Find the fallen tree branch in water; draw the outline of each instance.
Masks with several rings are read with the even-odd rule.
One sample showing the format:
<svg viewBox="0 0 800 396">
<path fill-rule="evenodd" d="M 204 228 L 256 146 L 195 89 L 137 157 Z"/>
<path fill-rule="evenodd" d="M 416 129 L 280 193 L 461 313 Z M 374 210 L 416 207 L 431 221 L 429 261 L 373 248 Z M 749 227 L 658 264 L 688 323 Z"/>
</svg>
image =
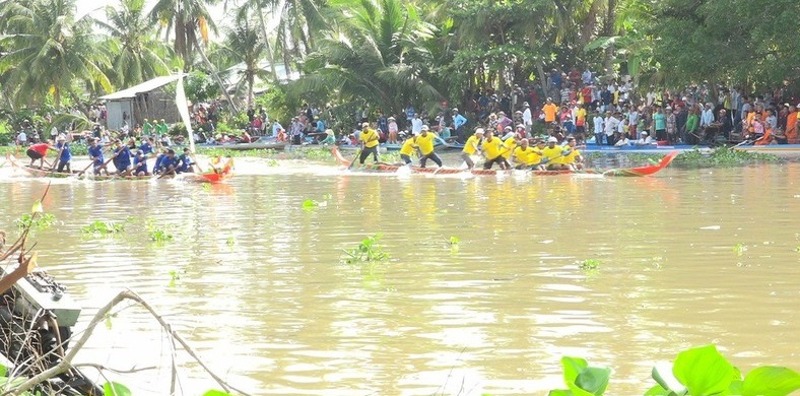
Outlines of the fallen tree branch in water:
<svg viewBox="0 0 800 396">
<path fill-rule="evenodd" d="M 72 361 L 91 336 L 95 328 L 104 321 L 106 316 L 115 306 L 124 301 L 129 300 L 133 301 L 145 308 L 171 337 L 181 345 L 184 349 L 206 372 L 216 382 L 227 392 L 234 391 L 244 396 L 250 396 L 249 394 L 234 387 L 217 375 L 201 360 L 184 339 L 171 329 L 170 325 L 146 302 L 137 294 L 129 290 L 123 290 L 98 311 L 92 319 L 86 330 L 76 343 L 58 364 L 32 377 L 18 386 L 2 394 L 20 395 L 52 377 L 62 374 L 70 368 Z"/>
</svg>

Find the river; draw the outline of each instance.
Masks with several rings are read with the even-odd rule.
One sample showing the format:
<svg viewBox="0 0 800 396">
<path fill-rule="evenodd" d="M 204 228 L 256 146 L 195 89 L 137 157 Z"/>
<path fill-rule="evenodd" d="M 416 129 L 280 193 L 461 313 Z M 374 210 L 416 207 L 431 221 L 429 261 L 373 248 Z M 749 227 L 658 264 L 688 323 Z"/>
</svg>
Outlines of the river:
<svg viewBox="0 0 800 396">
<path fill-rule="evenodd" d="M 209 366 L 235 385 L 256 395 L 475 395 L 540 394 L 562 386 L 560 360 L 563 355 L 582 356 L 592 364 L 614 368 L 609 394 L 641 394 L 654 383 L 648 378 L 654 361 L 670 360 L 682 349 L 714 342 L 744 372 L 764 363 L 800 368 L 800 319 L 796 307 L 800 269 L 796 220 L 800 214 L 800 165 L 686 171 L 668 169 L 650 178 L 609 178 L 582 176 L 479 178 L 355 175 L 329 168 L 294 166 L 242 173 L 226 185 L 204 186 L 171 181 L 94 183 L 78 181 L 54 181 L 44 207 L 59 221 L 55 227 L 37 233 L 40 266 L 55 276 L 84 308 L 77 330 L 84 329 L 96 310 L 125 287 L 137 292 L 184 336 Z M 78 358 L 120 369 L 158 365 L 157 370 L 110 376 L 142 394 L 167 395 L 170 372 L 170 346 L 159 327 L 143 310 L 124 303 L 95 333 Z M 28 210 L 47 184 L 7 175 L 0 179 L 0 197 L 6 204 L 0 228 L 14 230 L 13 220 Z M 390 260 L 370 266 L 342 263 L 343 249 L 355 248 L 363 238 L 377 234 Z M 180 350 L 180 388 L 195 396 L 216 385 Z M 125 223 L 125 231 L 117 237 L 95 238 L 80 231 L 95 220 Z M 160 244 L 149 241 L 151 230 L 172 234 L 172 240 Z M 583 262 L 597 266 L 592 271 L 579 268 Z M 305 200 L 317 203 L 304 210 Z"/>
</svg>

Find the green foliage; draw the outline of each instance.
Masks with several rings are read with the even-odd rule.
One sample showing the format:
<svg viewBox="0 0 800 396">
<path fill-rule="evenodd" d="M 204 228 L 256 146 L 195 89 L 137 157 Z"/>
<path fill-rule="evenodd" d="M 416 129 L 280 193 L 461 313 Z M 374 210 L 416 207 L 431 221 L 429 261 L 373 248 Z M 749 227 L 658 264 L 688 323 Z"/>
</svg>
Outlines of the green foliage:
<svg viewBox="0 0 800 396">
<path fill-rule="evenodd" d="M 555 390 L 550 392 L 549 396 L 573 395 L 574 396 L 599 396 L 604 394 L 610 378 L 611 370 L 607 368 L 590 367 L 585 359 L 572 357 L 563 357 L 561 360 L 563 369 L 565 385 L 570 389 L 566 390 Z"/>
<path fill-rule="evenodd" d="M 131 396 L 132 392 L 124 385 L 114 382 L 106 382 L 103 386 L 103 396 Z"/>
<path fill-rule="evenodd" d="M 267 112 L 271 120 L 281 120 L 281 122 L 285 122 L 289 120 L 295 115 L 297 110 L 303 103 L 303 95 L 292 95 L 288 94 L 288 88 L 283 85 L 275 85 L 262 94 L 256 97 L 255 102 L 256 106 L 262 106 Z"/>
<path fill-rule="evenodd" d="M 747 248 L 744 244 L 740 243 L 737 243 L 733 248 L 734 253 L 739 257 L 741 257 L 746 250 L 747 252 Z"/>
<path fill-rule="evenodd" d="M 219 86 L 210 75 L 200 70 L 194 70 L 188 74 L 184 80 L 184 86 L 187 99 L 193 103 L 199 103 L 208 101 L 217 98 L 222 92 Z"/>
<path fill-rule="evenodd" d="M 54 215 L 47 213 L 41 213 L 33 214 L 25 214 L 15 220 L 15 223 L 20 230 L 27 228 L 29 228 L 33 231 L 39 231 L 47 229 L 56 223 L 56 219 Z"/>
<path fill-rule="evenodd" d="M 345 255 L 343 259 L 346 264 L 360 264 L 376 262 L 381 262 L 389 259 L 390 257 L 388 253 L 384 252 L 379 243 L 382 234 L 376 234 L 362 240 L 357 247 L 347 250 L 343 250 Z"/>
<path fill-rule="evenodd" d="M 170 232 L 163 228 L 157 226 L 150 220 L 148 220 L 145 225 L 150 241 L 159 244 L 163 244 L 171 241 L 175 238 Z"/>
<path fill-rule="evenodd" d="M 601 263 L 599 260 L 595 259 L 587 259 L 579 263 L 579 268 L 583 271 L 587 272 L 591 272 L 598 271 Z"/>
<path fill-rule="evenodd" d="M 103 221 L 97 220 L 82 228 L 81 232 L 85 234 L 90 234 L 96 236 L 104 236 L 123 233 L 126 225 L 122 223 L 105 222 Z"/>
<path fill-rule="evenodd" d="M 714 344 L 684 350 L 680 352 L 672 365 L 656 364 L 652 371 L 652 378 L 657 383 L 645 392 L 644 396 L 692 396 L 699 395 L 786 396 L 800 389 L 800 373 L 784 367 L 764 366 L 756 368 L 746 375 L 743 381 L 741 372 L 719 353 Z M 548 396 L 603 396 L 609 383 L 611 370 L 607 368 L 590 367 L 584 358 L 564 357 L 562 361 L 564 381 L 569 390 L 552 390 Z"/>
<path fill-rule="evenodd" d="M 0 146 L 4 146 L 8 145 L 13 142 L 15 137 L 14 132 L 12 128 L 6 120 L 0 120 Z"/>
<path fill-rule="evenodd" d="M 218 390 L 209 390 L 202 395 L 204 396 L 233 396 L 232 394 Z"/>
<path fill-rule="evenodd" d="M 783 161 L 778 157 L 773 155 L 760 153 L 755 153 L 729 148 L 722 147 L 714 150 L 708 154 L 697 149 L 684 152 L 676 158 L 671 165 L 678 168 L 691 169 L 717 167 L 735 167 L 761 163 L 779 163 Z"/>
<path fill-rule="evenodd" d="M 170 287 L 174 287 L 179 279 L 180 279 L 180 275 L 178 271 L 176 270 L 170 270 L 169 272 L 170 280 L 168 286 Z"/>
</svg>

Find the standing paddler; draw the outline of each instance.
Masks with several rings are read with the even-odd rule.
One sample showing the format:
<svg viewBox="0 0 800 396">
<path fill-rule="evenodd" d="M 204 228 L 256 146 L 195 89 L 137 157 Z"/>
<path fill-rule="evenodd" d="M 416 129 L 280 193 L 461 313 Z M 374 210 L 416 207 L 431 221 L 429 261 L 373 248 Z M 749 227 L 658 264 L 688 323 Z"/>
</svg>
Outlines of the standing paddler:
<svg viewBox="0 0 800 396">
<path fill-rule="evenodd" d="M 56 148 L 59 152 L 57 172 L 63 172 L 66 170 L 67 173 L 71 173 L 71 151 L 69 145 L 66 141 L 66 136 L 63 134 L 58 134 Z"/>
<path fill-rule="evenodd" d="M 422 125 L 421 134 L 416 138 L 416 142 L 420 155 L 420 167 L 425 169 L 427 160 L 430 159 L 440 167 L 443 165 L 442 161 L 435 152 L 434 142 L 437 136 L 436 134 L 429 131 L 429 127 L 426 125 Z"/>
<path fill-rule="evenodd" d="M 503 170 L 505 159 L 501 156 L 502 148 L 502 141 L 498 138 L 496 138 L 491 130 L 485 132 L 486 134 L 486 138 L 483 142 L 482 148 L 485 159 L 486 157 L 483 168 L 487 170 L 492 168 L 492 167 L 496 162 Z"/>
<path fill-rule="evenodd" d="M 472 160 L 471 156 L 479 152 L 482 142 L 484 134 L 484 128 L 477 128 L 472 136 L 468 138 L 461 153 L 461 157 L 467 165 L 468 169 L 472 169 L 475 165 Z"/>
<path fill-rule="evenodd" d="M 368 122 L 364 122 L 362 125 L 362 129 L 359 138 L 362 144 L 361 152 L 359 158 L 359 162 L 362 166 L 371 153 L 373 156 L 374 162 L 378 162 L 378 157 L 379 135 L 374 129 L 371 129 Z"/>
<path fill-rule="evenodd" d="M 411 156 L 417 148 L 416 140 L 417 136 L 412 135 L 407 137 L 405 132 L 400 132 L 399 135 L 400 139 L 404 139 L 399 152 L 401 159 L 405 165 L 411 165 L 412 163 Z"/>
<path fill-rule="evenodd" d="M 54 148 L 48 142 L 44 142 L 31 145 L 26 152 L 27 156 L 31 159 L 30 166 L 33 167 L 36 160 L 40 160 L 39 170 L 43 167 L 45 161 L 44 158 L 46 156 L 48 149 L 57 152 L 59 151 Z"/>
</svg>

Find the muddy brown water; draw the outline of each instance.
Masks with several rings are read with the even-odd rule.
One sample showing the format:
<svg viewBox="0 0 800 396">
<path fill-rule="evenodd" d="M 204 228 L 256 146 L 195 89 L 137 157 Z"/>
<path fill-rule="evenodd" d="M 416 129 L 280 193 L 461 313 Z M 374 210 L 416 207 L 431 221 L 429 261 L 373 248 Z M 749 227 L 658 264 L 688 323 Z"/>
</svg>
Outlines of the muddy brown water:
<svg viewBox="0 0 800 396">
<path fill-rule="evenodd" d="M 653 384 L 648 375 L 654 361 L 670 360 L 683 348 L 714 342 L 744 372 L 764 363 L 800 368 L 800 316 L 797 312 L 799 269 L 800 164 L 784 167 L 765 166 L 728 170 L 679 171 L 670 168 L 652 178 L 606 178 L 581 176 L 480 178 L 353 175 L 324 168 L 239 175 L 226 185 L 204 186 L 174 182 L 54 182 L 44 208 L 56 216 L 58 225 L 36 234 L 41 266 L 63 283 L 84 309 L 76 330 L 80 333 L 97 309 L 123 288 L 131 288 L 150 302 L 193 346 L 215 372 L 255 395 L 327 395 L 540 394 L 561 385 L 560 357 L 571 354 L 614 369 L 609 394 L 641 394 Z M 158 325 L 141 310 L 126 303 L 98 329 L 79 358 L 120 369 L 157 366 L 156 370 L 110 377 L 134 388 L 137 394 L 168 394 L 171 348 Z M 0 218 L 0 227 L 9 231 L 46 185 L 37 179 L 0 178 L 0 199 L 7 204 Z M 342 250 L 355 247 L 364 237 L 381 233 L 380 244 L 392 259 L 370 267 L 342 264 Z M 179 349 L 179 389 L 194 396 L 217 386 Z M 124 233 L 111 239 L 82 235 L 81 228 L 95 220 L 126 223 Z M 150 242 L 148 226 L 174 236 L 162 245 Z M 582 271 L 579 264 L 589 259 L 598 265 L 595 271 Z M 317 200 L 320 206 L 304 211 L 304 200 Z M 457 249 L 448 244 L 451 237 L 459 238 Z"/>
</svg>

